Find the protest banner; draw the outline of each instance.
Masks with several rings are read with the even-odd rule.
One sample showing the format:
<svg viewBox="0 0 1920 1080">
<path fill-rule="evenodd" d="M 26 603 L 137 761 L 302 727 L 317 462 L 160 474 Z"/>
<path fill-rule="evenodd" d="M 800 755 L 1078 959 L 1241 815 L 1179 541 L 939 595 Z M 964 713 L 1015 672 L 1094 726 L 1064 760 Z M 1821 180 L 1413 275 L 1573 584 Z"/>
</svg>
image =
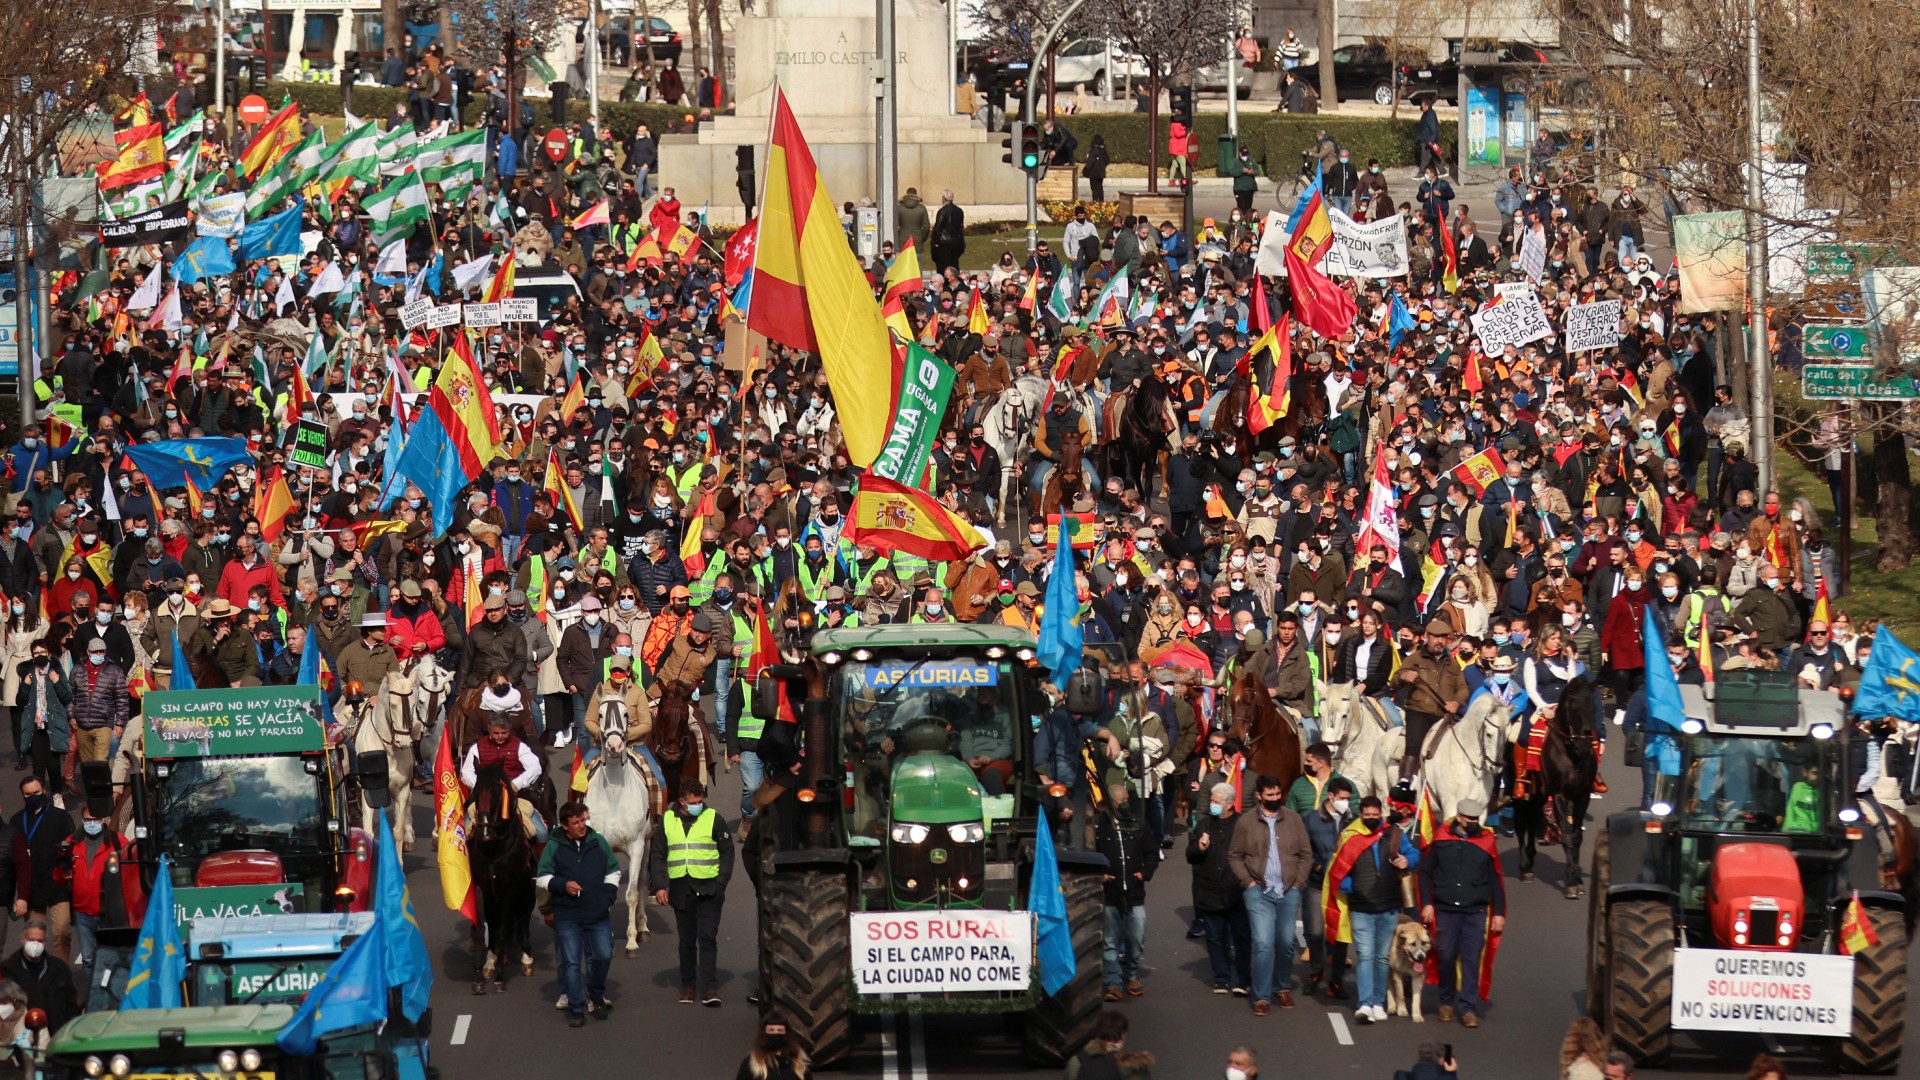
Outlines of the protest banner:
<svg viewBox="0 0 1920 1080">
<path fill-rule="evenodd" d="M 1549 336 L 1553 331 L 1537 295 L 1516 296 L 1492 305 L 1473 315 L 1471 321 L 1474 332 L 1480 338 L 1482 351 L 1489 356 L 1497 355 L 1508 345 L 1523 345 Z"/>
<path fill-rule="evenodd" d="M 1328 211 L 1333 227 L 1335 240 L 1326 257 L 1323 270 L 1331 276 L 1371 278 L 1389 278 L 1410 274 L 1409 254 L 1403 217 L 1399 213 L 1377 221 L 1359 223 L 1331 206 Z"/>
<path fill-rule="evenodd" d="M 1620 338 L 1619 326 L 1622 302 L 1616 299 L 1577 305 L 1568 310 L 1566 328 L 1566 348 L 1568 353 L 1612 349 L 1618 345 Z"/>
</svg>

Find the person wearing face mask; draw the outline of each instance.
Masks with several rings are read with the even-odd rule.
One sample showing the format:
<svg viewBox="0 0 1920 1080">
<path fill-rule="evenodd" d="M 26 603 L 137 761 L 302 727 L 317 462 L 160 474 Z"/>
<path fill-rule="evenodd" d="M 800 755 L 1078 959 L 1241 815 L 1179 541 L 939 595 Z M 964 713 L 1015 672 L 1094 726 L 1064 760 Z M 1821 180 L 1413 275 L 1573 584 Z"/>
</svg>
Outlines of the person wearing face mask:
<svg viewBox="0 0 1920 1080">
<path fill-rule="evenodd" d="M 1468 700 L 1468 689 L 1459 667 L 1449 654 L 1455 629 L 1445 619 L 1437 618 L 1427 623 L 1425 642 L 1421 647 L 1407 651 L 1394 681 L 1406 716 L 1406 752 L 1400 764 L 1399 786 L 1410 786 L 1419 772 L 1428 733 L 1445 717 L 1458 714 Z"/>
<path fill-rule="evenodd" d="M 1786 580 L 1779 570 L 1770 565 L 1762 565 L 1760 585 L 1743 596 L 1731 614 L 1730 624 L 1748 635 L 1753 646 L 1776 654 L 1801 637 L 1799 614 L 1785 592 Z"/>
<path fill-rule="evenodd" d="M 17 986 L 26 994 L 26 1008 L 44 1010 L 49 1025 L 68 1023 L 77 1013 L 75 976 L 72 969 L 54 946 L 52 927 L 48 918 L 37 916 L 27 920 L 22 936 L 22 946 L 0 964 L 0 975 L 4 975 L 8 984 Z"/>
<path fill-rule="evenodd" d="M 1350 940 L 1356 950 L 1356 1020 L 1361 1023 L 1385 1022 L 1389 952 L 1402 906 L 1401 879 L 1422 861 L 1420 853 L 1404 830 L 1386 821 L 1381 798 L 1371 794 L 1360 801 L 1359 818 L 1342 829 L 1338 848 L 1329 863 L 1324 881 L 1325 908 L 1324 917 L 1329 936 Z"/>
<path fill-rule="evenodd" d="M 1645 675 L 1645 657 L 1643 649 L 1644 612 L 1655 596 L 1647 586 L 1646 573 L 1637 566 L 1629 565 L 1623 572 L 1623 590 L 1609 603 L 1601 631 L 1601 660 L 1616 701 L 1625 702 L 1641 684 Z"/>
<path fill-rule="evenodd" d="M 1308 889 L 1302 901 L 1302 918 L 1305 940 L 1314 946 L 1305 990 L 1310 995 L 1323 989 L 1328 1000 L 1345 1000 L 1347 996 L 1343 981 L 1347 967 L 1348 941 L 1337 940 L 1329 941 L 1325 921 L 1325 874 L 1339 843 L 1341 833 L 1355 818 L 1352 783 L 1343 777 L 1335 776 L 1325 784 L 1326 799 L 1302 815 L 1313 848 L 1314 864 L 1308 879 Z"/>
<path fill-rule="evenodd" d="M 90 807 L 83 804 L 81 827 L 70 846 L 71 858 L 57 873 L 70 883 L 75 942 L 75 965 L 83 983 L 90 985 L 98 946 L 97 933 L 100 926 L 125 927 L 141 917 L 146 904 L 140 877 L 130 860 L 129 843 L 102 818 L 94 815 Z"/>
<path fill-rule="evenodd" d="M 1486 807 L 1478 798 L 1461 799 L 1452 818 L 1438 828 L 1418 865 L 1419 894 L 1423 899 L 1421 921 L 1434 929 L 1440 972 L 1438 1021 L 1451 1024 L 1457 1015 L 1463 1027 L 1479 1028 L 1478 1010 L 1490 991 L 1490 972 L 1482 973 L 1481 956 L 1488 944 L 1487 933 L 1500 937 L 1506 924 L 1506 897 L 1494 837 L 1480 823 Z"/>
<path fill-rule="evenodd" d="M 680 799 L 663 815 L 650 847 L 648 882 L 656 904 L 673 909 L 679 941 L 679 1002 L 718 1007 L 723 1003 L 717 989 L 717 939 L 726 890 L 733 871 L 734 837 L 726 820 L 706 800 L 706 786 L 696 778 L 683 782 Z"/>
<path fill-rule="evenodd" d="M 1252 981 L 1251 971 L 1252 953 L 1251 929 L 1241 891 L 1229 861 L 1232 838 L 1241 814 L 1235 807 L 1238 791 L 1232 783 L 1218 782 L 1209 786 L 1204 816 L 1197 813 L 1187 844 L 1186 857 L 1192 868 L 1192 901 L 1206 944 L 1214 993 L 1246 996 Z"/>
<path fill-rule="evenodd" d="M 657 616 L 667 604 L 674 589 L 687 586 L 689 582 L 687 570 L 663 531 L 656 530 L 645 535 L 640 555 L 628 567 L 628 580 L 633 584 L 649 614 Z"/>
<path fill-rule="evenodd" d="M 125 668 L 108 660 L 107 642 L 96 637 L 86 645 L 86 661 L 77 667 L 70 686 L 71 698 L 67 709 L 78 762 L 105 761 L 108 757 L 112 741 L 121 734 L 128 720 L 129 698 Z"/>
<path fill-rule="evenodd" d="M 1284 790 L 1278 778 L 1262 775 L 1255 784 L 1259 805 L 1257 811 L 1242 814 L 1231 836 L 1229 863 L 1249 915 L 1253 948 L 1251 996 L 1254 1016 L 1265 1017 L 1275 1003 L 1284 1010 L 1293 1007 L 1292 986 L 1293 966 L 1296 950 L 1294 931 L 1313 861 L 1311 842 L 1302 817 L 1286 808 Z"/>
</svg>

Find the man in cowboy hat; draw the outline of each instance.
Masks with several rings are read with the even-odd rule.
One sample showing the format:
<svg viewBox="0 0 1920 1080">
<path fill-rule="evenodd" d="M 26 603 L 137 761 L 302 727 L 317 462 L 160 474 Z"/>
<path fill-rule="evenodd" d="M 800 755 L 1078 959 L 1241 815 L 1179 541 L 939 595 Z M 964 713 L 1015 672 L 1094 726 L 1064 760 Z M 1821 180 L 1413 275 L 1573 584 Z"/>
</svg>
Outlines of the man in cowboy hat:
<svg viewBox="0 0 1920 1080">
<path fill-rule="evenodd" d="M 373 611 L 362 618 L 359 625 L 359 639 L 340 650 L 336 663 L 338 676 L 344 681 L 358 681 L 370 694 L 376 692 L 389 674 L 399 666 L 399 660 L 393 648 L 387 643 L 388 623 L 387 615 Z"/>
<path fill-rule="evenodd" d="M 256 647 L 250 636 L 238 630 L 235 624 L 236 608 L 224 598 L 217 598 L 210 602 L 202 614 L 202 625 L 195 635 L 193 647 L 196 652 L 209 656 L 214 664 L 219 667 L 231 686 L 258 686 Z"/>
<path fill-rule="evenodd" d="M 1401 785 L 1411 787 L 1418 772 L 1427 735 L 1444 717 L 1457 714 L 1469 698 L 1464 676 L 1449 654 L 1454 630 L 1444 617 L 1432 619 L 1426 626 L 1426 640 L 1421 648 L 1411 650 L 1403 662 L 1396 680 L 1401 705 L 1406 715 L 1406 749 L 1399 773 Z"/>
</svg>

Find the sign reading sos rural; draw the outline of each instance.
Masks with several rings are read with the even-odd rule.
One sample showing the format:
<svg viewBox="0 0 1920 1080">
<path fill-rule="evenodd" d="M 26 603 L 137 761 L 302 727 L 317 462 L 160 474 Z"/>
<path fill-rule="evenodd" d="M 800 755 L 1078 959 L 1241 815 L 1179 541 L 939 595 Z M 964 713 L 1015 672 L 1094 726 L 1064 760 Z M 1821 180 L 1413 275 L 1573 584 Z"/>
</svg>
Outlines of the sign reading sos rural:
<svg viewBox="0 0 1920 1080">
<path fill-rule="evenodd" d="M 1025 992 L 1032 979 L 1035 922 L 1029 911 L 952 911 L 855 913 L 851 915 L 852 969 L 861 994 L 927 994 L 977 992 Z"/>
</svg>

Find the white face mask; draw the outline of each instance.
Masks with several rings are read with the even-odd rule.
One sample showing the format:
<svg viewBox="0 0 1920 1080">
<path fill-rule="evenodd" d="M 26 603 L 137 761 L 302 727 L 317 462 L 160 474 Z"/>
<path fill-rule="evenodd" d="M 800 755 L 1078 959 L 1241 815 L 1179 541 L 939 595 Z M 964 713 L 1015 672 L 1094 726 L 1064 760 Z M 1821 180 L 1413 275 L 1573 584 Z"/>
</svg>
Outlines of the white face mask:
<svg viewBox="0 0 1920 1080">
<path fill-rule="evenodd" d="M 1347 813 L 1350 806 L 1350 800 L 1343 799 L 1329 801 L 1328 807 L 1335 816 L 1343 815 Z"/>
<path fill-rule="evenodd" d="M 1249 1080 L 1248 1075 L 1245 1071 L 1238 1068 L 1229 1066 L 1225 1071 L 1225 1080 Z"/>
<path fill-rule="evenodd" d="M 28 959 L 38 960 L 45 952 L 45 943 L 40 941 L 26 941 L 21 948 Z"/>
</svg>

